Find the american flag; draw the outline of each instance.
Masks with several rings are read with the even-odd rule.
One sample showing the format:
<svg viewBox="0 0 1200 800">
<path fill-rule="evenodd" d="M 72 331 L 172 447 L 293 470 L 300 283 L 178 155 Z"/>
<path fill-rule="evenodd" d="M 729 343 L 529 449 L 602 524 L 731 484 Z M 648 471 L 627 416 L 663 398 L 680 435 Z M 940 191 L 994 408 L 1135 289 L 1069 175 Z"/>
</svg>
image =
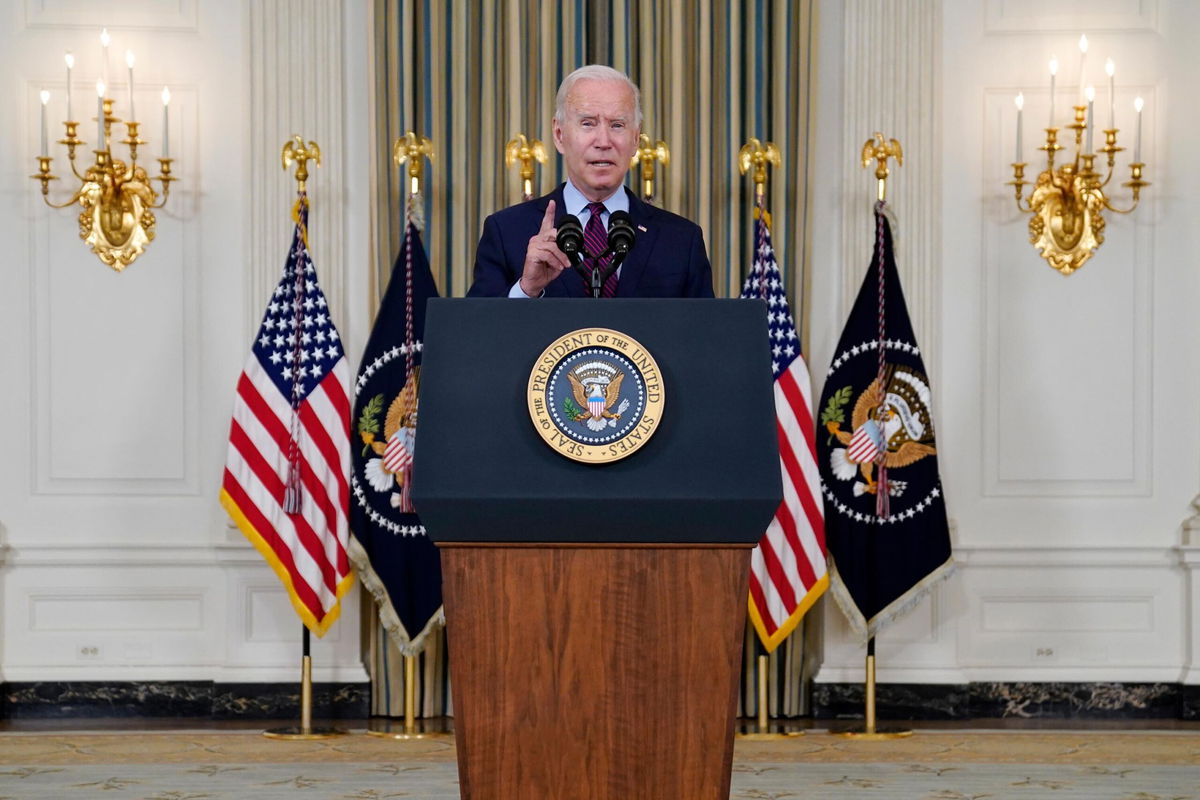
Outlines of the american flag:
<svg viewBox="0 0 1200 800">
<path fill-rule="evenodd" d="M 750 582 L 749 615 L 767 652 L 771 652 L 792 632 L 804 614 L 828 586 L 820 480 L 816 461 L 810 380 L 767 226 L 761 217 L 756 222 L 757 255 L 741 292 L 742 299 L 761 299 L 767 302 L 778 437 L 784 497 L 771 523 L 752 554 Z"/>
<path fill-rule="evenodd" d="M 354 581 L 347 554 L 349 479 L 349 366 L 306 247 L 307 200 L 302 194 L 297 204 L 295 232 L 282 277 L 274 291 L 237 386 L 226 465 L 220 497 L 223 506 L 279 577 L 304 624 L 320 637 L 338 617 L 341 598 Z"/>
</svg>

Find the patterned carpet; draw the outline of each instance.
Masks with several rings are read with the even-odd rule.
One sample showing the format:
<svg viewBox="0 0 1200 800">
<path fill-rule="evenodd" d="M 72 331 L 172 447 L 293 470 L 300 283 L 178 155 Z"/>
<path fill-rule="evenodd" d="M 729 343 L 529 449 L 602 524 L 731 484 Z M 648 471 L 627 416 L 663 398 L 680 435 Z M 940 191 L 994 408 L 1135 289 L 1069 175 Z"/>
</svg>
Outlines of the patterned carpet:
<svg viewBox="0 0 1200 800">
<path fill-rule="evenodd" d="M 910 738 L 880 742 L 848 740 L 816 730 L 800 738 L 770 742 L 737 741 L 731 799 L 736 800 L 783 800 L 787 798 L 819 798 L 823 800 L 1042 800 L 1200 800 L 1200 734 L 1191 732 L 1003 732 L 921 731 Z M 57 734 L 0 732 L 0 800 L 60 800 L 102 798 L 117 800 L 270 800 L 299 797 L 338 800 L 459 800 L 453 738 L 401 741 L 355 733 L 326 741 L 271 741 L 254 732 Z"/>
</svg>

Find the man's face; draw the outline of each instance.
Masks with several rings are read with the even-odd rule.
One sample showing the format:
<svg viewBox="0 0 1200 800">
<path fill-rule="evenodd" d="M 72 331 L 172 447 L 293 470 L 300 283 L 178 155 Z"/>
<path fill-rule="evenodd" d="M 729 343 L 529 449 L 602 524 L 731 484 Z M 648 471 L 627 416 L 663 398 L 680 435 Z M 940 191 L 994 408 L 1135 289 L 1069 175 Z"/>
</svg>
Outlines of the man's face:
<svg viewBox="0 0 1200 800">
<path fill-rule="evenodd" d="M 622 81 L 584 78 L 576 82 L 567 96 L 564 105 L 564 121 L 554 120 L 553 131 L 556 148 L 563 155 L 567 174 L 573 184 L 591 201 L 600 201 L 608 197 L 621 185 L 637 147 L 639 131 L 636 121 L 633 91 Z"/>
</svg>

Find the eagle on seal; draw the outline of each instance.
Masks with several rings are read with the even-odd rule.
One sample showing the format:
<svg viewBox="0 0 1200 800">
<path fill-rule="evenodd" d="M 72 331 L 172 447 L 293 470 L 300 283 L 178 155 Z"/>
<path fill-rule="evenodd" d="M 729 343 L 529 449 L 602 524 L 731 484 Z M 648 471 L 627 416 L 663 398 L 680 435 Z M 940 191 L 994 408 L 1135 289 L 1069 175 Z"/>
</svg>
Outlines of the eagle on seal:
<svg viewBox="0 0 1200 800">
<path fill-rule="evenodd" d="M 601 430 L 607 425 L 614 425 L 624 411 L 624 407 L 614 410 L 619 398 L 621 386 L 624 378 L 624 373 L 618 373 L 607 385 L 597 381 L 582 382 L 573 372 L 568 372 L 567 376 L 570 383 L 575 401 L 583 411 L 575 417 L 576 421 L 585 422 L 588 428 L 595 431 Z"/>
</svg>

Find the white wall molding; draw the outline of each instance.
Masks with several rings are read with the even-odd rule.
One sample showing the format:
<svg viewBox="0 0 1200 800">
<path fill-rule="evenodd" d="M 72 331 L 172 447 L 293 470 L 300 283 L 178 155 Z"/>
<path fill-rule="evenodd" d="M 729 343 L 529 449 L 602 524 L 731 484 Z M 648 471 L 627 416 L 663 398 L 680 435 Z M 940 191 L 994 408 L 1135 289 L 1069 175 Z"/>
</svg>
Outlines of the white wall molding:
<svg viewBox="0 0 1200 800">
<path fill-rule="evenodd" d="M 310 162 L 307 189 L 310 205 L 308 244 L 333 318 L 341 332 L 347 318 L 345 242 L 354 223 L 348 216 L 346 201 L 351 191 L 347 176 L 343 129 L 348 109 L 343 101 L 344 0 L 253 0 L 250 4 L 251 100 L 250 158 L 251 216 L 249 233 L 252 259 L 246 285 L 245 330 L 247 343 L 259 324 L 268 298 L 281 276 L 294 225 L 290 217 L 297 190 L 293 168 L 285 173 L 280 167 L 280 149 L 294 134 L 317 143 L 323 155 L 320 168 Z"/>
<path fill-rule="evenodd" d="M 961 566 L 972 567 L 988 567 L 1041 568 L 1105 566 L 1130 568 L 1135 567 L 1173 567 L 1178 563 L 1172 548 L 1156 547 L 1114 547 L 1110 546 L 1046 547 L 972 546 L 957 545 L 954 550 L 955 561 Z"/>
<path fill-rule="evenodd" d="M 148 545 L 136 542 L 91 542 L 86 545 L 55 544 L 39 545 L 24 544 L 10 548 L 9 563 L 16 567 L 43 566 L 81 566 L 104 565 L 147 566 L 178 566 L 186 564 L 193 566 L 216 565 L 222 563 L 262 563 L 262 557 L 247 543 L 243 546 L 223 545 L 218 547 L 189 545 Z"/>
<path fill-rule="evenodd" d="M 8 680 L 196 680 L 292 682 L 299 679 L 302 625 L 275 575 L 253 548 L 228 546 L 214 548 L 101 546 L 80 548 L 70 555 L 62 548 L 16 548 L 6 566 L 0 626 L 5 636 L 4 677 Z M 368 680 L 360 653 L 360 598 L 357 587 L 343 599 L 340 619 L 323 638 L 313 638 L 312 647 L 315 680 L 362 682 Z"/>
<path fill-rule="evenodd" d="M 985 0 L 985 29 L 987 33 L 1024 34 L 1055 32 L 1102 31 L 1151 33 L 1159 31 L 1158 0 L 1126 0 L 1101 4 L 1088 0 L 1058 0 L 1051 6 L 1041 0 Z"/>
<path fill-rule="evenodd" d="M 98 3 L 93 0 L 24 0 L 24 21 L 27 28 L 56 29 L 92 29 L 98 32 L 104 26 L 112 31 L 124 29 L 197 33 L 199 23 L 198 0 L 124 0 L 120 3 Z"/>
<path fill-rule="evenodd" d="M 1184 667 L 1182 680 L 1185 684 L 1200 685 L 1200 608 L 1200 542 L 1193 538 L 1191 542 L 1179 548 L 1179 558 L 1186 574 L 1186 588 L 1184 621 L 1186 634 L 1185 646 L 1187 655 Z M 1196 529 L 1190 532 L 1195 535 Z"/>
</svg>

